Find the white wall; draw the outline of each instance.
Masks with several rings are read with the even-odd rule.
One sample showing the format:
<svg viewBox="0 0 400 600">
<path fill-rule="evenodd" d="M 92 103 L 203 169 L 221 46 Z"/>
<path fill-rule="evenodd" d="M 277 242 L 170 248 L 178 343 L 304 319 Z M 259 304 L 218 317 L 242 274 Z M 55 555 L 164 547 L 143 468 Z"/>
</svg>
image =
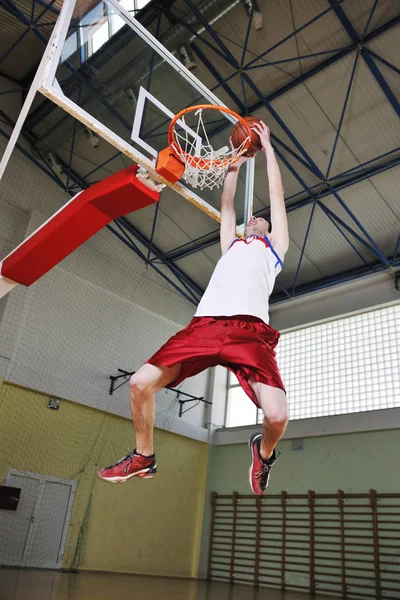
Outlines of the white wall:
<svg viewBox="0 0 400 600">
<path fill-rule="evenodd" d="M 394 271 L 385 271 L 357 279 L 348 283 L 338 285 L 297 298 L 290 299 L 271 306 L 270 313 L 272 326 L 280 331 L 289 329 L 363 310 L 397 300 L 400 301 L 400 293 L 395 289 L 394 276 Z"/>
<path fill-rule="evenodd" d="M 143 262 L 108 230 L 103 230 L 95 236 L 30 288 L 18 287 L 0 301 L 0 376 L 20 384 L 129 417 L 128 384 L 110 396 L 108 392 L 111 374 L 116 374 L 118 368 L 135 371 L 173 334 L 188 323 L 194 313 L 194 307 L 152 270 L 147 271 Z M 0 184 L 0 260 L 68 200 L 69 196 L 16 149 Z M 175 423 L 179 407 L 173 392 L 163 391 L 158 396 L 157 425 L 183 432 L 181 419 Z M 201 404 L 183 416 L 189 435 L 204 435 L 194 431 L 205 424 L 205 405 Z M 207 373 L 185 381 L 180 388 L 194 395 L 204 396 L 206 392 Z M 5 146 L 5 140 L 0 138 L 0 152 Z"/>
</svg>

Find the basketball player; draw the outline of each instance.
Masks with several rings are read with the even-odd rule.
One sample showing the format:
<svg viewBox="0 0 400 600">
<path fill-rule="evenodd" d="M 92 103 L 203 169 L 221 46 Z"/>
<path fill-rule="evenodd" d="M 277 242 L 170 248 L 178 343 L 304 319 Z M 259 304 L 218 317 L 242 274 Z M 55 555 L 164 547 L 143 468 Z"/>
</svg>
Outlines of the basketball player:
<svg viewBox="0 0 400 600">
<path fill-rule="evenodd" d="M 135 476 L 150 478 L 157 472 L 157 465 L 153 447 L 153 430 L 155 415 L 155 393 L 166 386 L 175 387 L 186 378 L 197 374 L 209 367 L 223 365 L 235 374 L 247 395 L 264 413 L 263 432 L 252 436 L 249 442 L 251 461 L 249 476 L 250 486 L 255 494 L 261 495 L 267 486 L 271 468 L 277 459 L 275 447 L 285 430 L 288 418 L 286 396 L 276 362 L 274 349 L 279 339 L 279 333 L 269 326 L 268 301 L 273 289 L 276 275 L 280 272 L 288 245 L 288 229 L 281 175 L 270 140 L 270 131 L 264 123 L 260 122 L 251 127 L 259 136 L 266 158 L 270 200 L 271 225 L 263 218 L 252 217 L 245 228 L 245 239 L 236 238 L 236 218 L 234 203 L 239 167 L 248 159 L 241 157 L 230 168 L 225 180 L 222 194 L 220 239 L 222 254 L 190 325 L 174 336 L 130 378 L 130 395 L 132 415 L 136 434 L 136 449 L 113 465 L 99 470 L 98 477 L 109 482 L 124 482 Z"/>
</svg>

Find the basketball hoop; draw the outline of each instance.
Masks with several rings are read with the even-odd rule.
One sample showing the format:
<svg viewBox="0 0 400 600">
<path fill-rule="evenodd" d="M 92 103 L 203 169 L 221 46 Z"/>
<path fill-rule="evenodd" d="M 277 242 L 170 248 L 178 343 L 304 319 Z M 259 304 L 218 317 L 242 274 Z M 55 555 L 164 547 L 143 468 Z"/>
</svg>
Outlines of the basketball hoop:
<svg viewBox="0 0 400 600">
<path fill-rule="evenodd" d="M 248 123 L 238 114 L 226 107 L 204 104 L 186 108 L 175 115 L 170 124 L 168 135 L 168 147 L 159 153 L 157 162 L 156 171 L 171 182 L 175 182 L 182 178 L 194 188 L 207 189 L 217 188 L 222 184 L 229 166 L 237 160 L 249 147 L 251 143 L 251 131 Z M 212 130 L 202 114 L 206 111 L 217 111 L 230 114 L 241 123 L 241 128 L 247 135 L 238 147 L 233 147 L 229 140 L 229 134 L 223 147 L 214 148 L 210 140 Z M 186 121 L 190 115 L 190 126 Z M 207 125 L 210 130 L 207 134 Z"/>
</svg>

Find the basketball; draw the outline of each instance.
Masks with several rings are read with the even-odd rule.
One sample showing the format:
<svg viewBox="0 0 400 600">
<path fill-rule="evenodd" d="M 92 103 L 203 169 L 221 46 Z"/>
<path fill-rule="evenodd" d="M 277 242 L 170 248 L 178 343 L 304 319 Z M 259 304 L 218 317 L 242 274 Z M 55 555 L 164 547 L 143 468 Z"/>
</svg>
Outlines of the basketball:
<svg viewBox="0 0 400 600">
<path fill-rule="evenodd" d="M 239 120 L 233 128 L 231 137 L 233 146 L 236 148 L 240 147 L 240 146 L 247 137 L 247 132 Z M 252 157 L 260 151 L 261 151 L 262 147 L 260 139 L 258 135 L 255 131 L 251 131 L 251 143 L 249 147 L 243 156 Z M 243 118 L 251 128 L 254 123 L 259 123 L 260 119 L 251 116 L 247 116 Z"/>
</svg>

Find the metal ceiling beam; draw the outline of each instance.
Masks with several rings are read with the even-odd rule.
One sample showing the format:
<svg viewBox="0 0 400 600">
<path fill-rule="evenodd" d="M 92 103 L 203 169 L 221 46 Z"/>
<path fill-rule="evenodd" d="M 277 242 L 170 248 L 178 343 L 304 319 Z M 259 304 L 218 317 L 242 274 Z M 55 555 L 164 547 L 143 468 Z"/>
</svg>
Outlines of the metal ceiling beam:
<svg viewBox="0 0 400 600">
<path fill-rule="evenodd" d="M 372 51 L 369 47 L 368 52 L 372 57 L 380 62 L 395 72 L 399 75 L 400 75 L 400 69 L 385 59 L 381 56 Z"/>
<path fill-rule="evenodd" d="M 22 146 L 17 142 L 16 144 L 16 148 L 37 167 L 56 183 L 60 186 L 60 181 L 54 173 L 47 169 L 29 152 Z M 0 135 L 8 141 L 10 136 L 5 130 L 0 127 Z"/>
<path fill-rule="evenodd" d="M 250 14 L 249 14 L 247 27 L 244 44 L 243 45 L 243 49 L 241 58 L 240 63 L 240 67 L 243 68 L 245 62 L 246 54 L 248 47 L 249 39 L 251 31 L 256 4 L 257 0 L 251 0 L 251 7 Z M 258 7 L 257 8 L 259 11 Z"/>
<path fill-rule="evenodd" d="M 44 7 L 46 7 L 46 11 L 47 10 L 58 16 L 60 12 L 59 10 L 52 5 L 54 3 L 48 3 L 43 0 L 36 0 L 36 3 L 41 5 Z"/>
<path fill-rule="evenodd" d="M 17 93 L 21 94 L 23 90 L 21 88 L 17 88 L 17 89 L 8 90 L 0 92 L 0 96 L 5 95 L 16 93 Z"/>
<path fill-rule="evenodd" d="M 111 157 L 104 161 L 99 165 L 94 168 L 83 176 L 84 179 L 87 180 L 87 178 L 95 173 L 117 158 L 123 154 L 119 151 L 116 152 L 116 153 L 111 156 Z"/>
<path fill-rule="evenodd" d="M 184 1 L 191 11 L 197 18 L 204 28 L 211 36 L 214 41 L 219 47 L 223 54 L 226 60 L 235 68 L 239 68 L 239 63 L 222 40 L 219 35 L 218 35 L 198 8 L 191 0 L 184 0 Z"/>
<path fill-rule="evenodd" d="M 296 297 L 316 291 L 328 288 L 338 284 L 348 282 L 357 278 L 386 270 L 386 267 L 379 261 L 349 269 L 338 274 L 328 276 L 313 282 L 298 285 L 296 289 Z M 286 299 L 286 294 L 279 292 L 275 292 L 270 299 L 270 304 L 275 304 Z M 389 259 L 391 266 L 396 268 L 400 266 L 400 258 L 396 258 L 390 257 Z M 290 288 L 289 290 L 290 294 L 292 291 Z"/>
<path fill-rule="evenodd" d="M 393 261 L 395 261 L 400 250 L 400 235 L 399 235 L 396 243 L 393 255 Z"/>
<path fill-rule="evenodd" d="M 19 35 L 17 39 L 14 42 L 4 53 L 0 58 L 0 65 L 10 54 L 19 44 L 26 36 L 29 32 L 29 28 L 27 28 L 23 33 Z M 0 5 L 2 5 L 3 6 L 2 2 L 0 0 Z"/>
<path fill-rule="evenodd" d="M 390 266 L 390 263 L 386 256 L 383 254 L 377 246 L 367 242 L 343 220 L 331 210 L 321 202 L 318 203 L 320 207 L 326 215 L 330 217 L 333 221 L 337 222 L 340 226 L 353 236 L 360 244 L 372 254 L 376 256 L 382 263 L 388 267 Z"/>
<path fill-rule="evenodd" d="M 330 155 L 325 177 L 327 179 L 329 178 L 332 165 L 340 135 L 348 102 L 352 88 L 353 83 L 357 67 L 360 54 L 361 53 L 357 52 L 355 58 L 352 69 L 345 97 L 343 108 L 340 117 L 336 132 L 335 138 L 332 150 Z"/>
<path fill-rule="evenodd" d="M 361 51 L 361 55 L 368 66 L 375 80 L 383 92 L 393 109 L 396 113 L 399 118 L 400 116 L 400 104 L 391 88 L 382 74 L 369 51 L 368 48 L 363 48 Z"/>
<path fill-rule="evenodd" d="M 400 155 L 377 165 L 370 166 L 371 161 L 367 161 L 367 168 L 360 164 L 361 169 L 356 172 L 352 171 L 349 177 L 341 181 L 336 181 L 342 177 L 346 176 L 347 172 L 335 176 L 335 184 L 332 178 L 331 185 L 336 191 L 340 191 L 373 176 L 400 165 Z M 219 230 L 210 233 L 191 241 L 166 253 L 166 255 L 171 261 L 176 261 L 189 255 L 202 250 L 219 242 Z M 315 194 L 312 193 L 287 206 L 287 213 L 300 209 L 309 204 L 315 201 Z M 319 199 L 322 199 L 333 194 L 325 183 L 324 188 L 319 195 Z M 254 214 L 259 215 L 264 215 L 268 216 L 268 211 L 265 209 L 261 209 Z M 287 197 L 286 202 L 291 199 Z"/>
<path fill-rule="evenodd" d="M 327 216 L 330 221 L 335 228 L 350 246 L 355 253 L 365 265 L 369 265 L 367 261 L 356 247 L 350 238 L 343 230 L 335 219 L 328 213 L 326 213 Z"/>
<path fill-rule="evenodd" d="M 148 242 L 147 238 L 128 221 L 123 218 L 115 220 L 113 224 L 116 225 L 122 234 L 122 241 L 128 241 L 135 251 L 145 264 L 150 264 L 145 254 L 141 251 L 136 242 L 139 241 L 151 252 L 155 251 L 161 261 L 165 266 L 165 262 L 162 258 L 162 253 L 159 254 L 157 248 L 154 248 L 154 245 Z M 176 271 L 173 267 L 171 270 L 184 289 L 175 283 L 164 273 L 156 265 L 152 264 L 155 268 L 156 272 L 159 274 L 187 299 L 193 304 L 197 306 L 203 291 L 194 293 L 192 287 L 188 281 L 191 282 L 190 278 L 180 270 Z M 120 240 L 121 237 L 113 226 L 107 226 Z"/>
<path fill-rule="evenodd" d="M 313 171 L 316 177 L 323 179 L 323 173 L 316 164 L 300 142 L 283 120 L 272 105 L 263 94 L 245 71 L 242 75 L 244 80 L 256 95 L 259 97 L 261 105 L 265 107 L 292 142 L 303 156 Z M 253 112 L 251 108 L 249 108 L 249 113 Z"/>
<path fill-rule="evenodd" d="M 306 247 L 310 232 L 312 222 L 316 206 L 317 206 L 317 202 L 315 201 L 312 206 L 308 222 L 306 231 L 305 236 L 302 247 L 299 260 L 296 271 L 292 287 L 292 297 L 295 293 L 296 287 L 304 255 Z"/>
<path fill-rule="evenodd" d="M 270 102 L 283 95 L 292 89 L 303 83 L 318 73 L 329 67 L 356 50 L 359 45 L 353 42 L 349 47 L 339 52 L 301 75 L 282 87 L 266 96 L 266 99 Z M 365 44 L 379 37 L 392 28 L 400 24 L 400 15 L 398 15 L 386 23 L 365 36 L 363 43 Z M 262 106 L 262 102 L 257 102 L 248 109 L 251 113 L 259 110 Z"/>
<path fill-rule="evenodd" d="M 125 228 L 147 249 L 151 251 L 156 257 L 159 260 L 172 271 L 175 276 L 179 279 L 186 281 L 195 292 L 200 296 L 204 293 L 204 290 L 179 267 L 173 264 L 166 256 L 161 249 L 153 243 L 134 225 L 125 217 L 123 217 L 117 220 L 122 223 Z M 145 261 L 149 264 L 151 262 Z"/>
<path fill-rule="evenodd" d="M 146 257 L 134 241 L 133 239 L 128 236 L 122 234 L 112 225 L 106 225 L 107 229 L 112 232 L 115 236 L 140 258 L 145 262 L 146 261 Z M 180 288 L 163 273 L 157 266 L 153 264 L 152 266 L 156 272 L 178 291 L 182 295 L 192 304 L 197 305 L 197 303 L 191 295 L 189 295 Z"/>
<path fill-rule="evenodd" d="M 200 49 L 196 43 L 192 42 L 191 46 L 194 51 L 200 60 L 206 68 L 220 85 L 225 92 L 226 92 L 242 113 L 245 113 L 245 106 L 241 100 L 227 83 L 225 82 L 220 74 L 213 64 L 208 59 Z"/>
<path fill-rule="evenodd" d="M 244 70 L 240 70 L 240 75 L 247 84 L 260 99 L 262 103 L 268 110 L 298 150 L 303 156 L 314 172 L 317 177 L 323 178 L 323 174 L 319 169 L 305 149 L 273 107 L 266 99 L 264 95 L 248 74 Z M 239 63 L 219 36 L 191 0 L 184 0 L 185 2 L 196 16 L 199 21 L 212 38 L 224 54 L 227 61 L 236 69 L 240 69 Z"/>
<path fill-rule="evenodd" d="M 367 173 L 366 167 L 370 168 L 371 163 L 376 163 L 376 167 L 388 165 L 391 165 L 391 161 L 397 161 L 400 156 L 400 146 L 378 156 L 359 164 L 345 171 L 330 178 L 331 183 L 348 175 L 351 173 L 358 173 L 363 174 Z M 378 163 L 384 159 L 388 160 L 384 163 Z"/>
<path fill-rule="evenodd" d="M 3 73 L 5 72 L 0 71 L 0 76 L 9 81 L 17 86 L 21 86 L 21 82 L 17 80 L 8 74 Z"/>
<path fill-rule="evenodd" d="M 378 85 L 397 114 L 400 118 L 400 104 L 387 82 L 379 70 L 370 54 L 364 46 L 367 37 L 363 39 L 359 37 L 357 32 L 341 6 L 339 6 L 336 0 L 328 0 L 330 5 L 344 29 L 353 43 L 359 45 L 363 59 Z M 372 9 L 374 11 L 375 4 Z"/>
<path fill-rule="evenodd" d="M 259 55 L 255 57 L 244 66 L 245 69 L 250 67 L 259 60 L 263 59 L 265 56 L 291 39 L 296 38 L 298 34 L 333 10 L 333 7 L 328 7 L 320 13 L 299 27 L 294 29 L 292 32 L 270 47 Z M 345 0 L 339 0 L 340 3 Z"/>
</svg>

